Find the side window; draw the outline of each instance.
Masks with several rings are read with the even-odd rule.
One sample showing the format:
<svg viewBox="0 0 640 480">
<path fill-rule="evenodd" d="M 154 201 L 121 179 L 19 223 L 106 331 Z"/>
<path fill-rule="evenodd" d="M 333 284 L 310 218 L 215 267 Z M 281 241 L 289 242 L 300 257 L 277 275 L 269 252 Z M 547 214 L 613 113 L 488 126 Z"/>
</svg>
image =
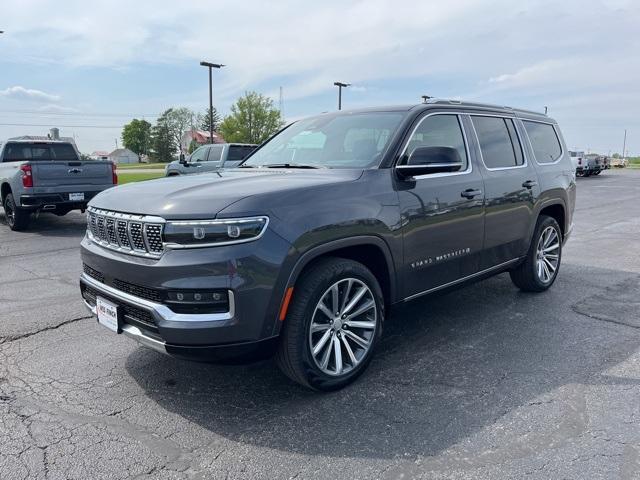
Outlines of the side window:
<svg viewBox="0 0 640 480">
<path fill-rule="evenodd" d="M 458 152 L 463 165 L 461 171 L 467 170 L 468 165 L 468 161 L 462 129 L 457 115 L 444 114 L 442 115 L 434 115 L 424 118 L 413 133 L 407 145 L 406 153 L 409 155 L 418 147 L 450 147 L 455 148 Z"/>
<path fill-rule="evenodd" d="M 520 143 L 516 134 L 515 127 L 512 120 L 498 117 L 478 116 L 472 116 L 472 121 L 476 131 L 482 154 L 482 157 L 487 168 L 504 168 L 515 167 L 523 164 L 524 160 Z"/>
<path fill-rule="evenodd" d="M 204 161 L 206 158 L 207 153 L 208 149 L 207 147 L 199 147 L 199 148 L 195 150 L 192 154 L 190 158 L 190 162 L 197 162 Z"/>
<path fill-rule="evenodd" d="M 208 154 L 207 161 L 220 161 L 221 157 L 224 147 L 223 145 L 214 145 L 208 148 L 209 153 Z"/>
<path fill-rule="evenodd" d="M 537 162 L 542 163 L 551 163 L 556 161 L 561 156 L 562 150 L 559 139 L 553 126 L 554 125 L 528 121 L 523 121 L 526 130 L 532 145 Z M 575 154 L 572 152 L 572 156 L 579 156 Z"/>
</svg>

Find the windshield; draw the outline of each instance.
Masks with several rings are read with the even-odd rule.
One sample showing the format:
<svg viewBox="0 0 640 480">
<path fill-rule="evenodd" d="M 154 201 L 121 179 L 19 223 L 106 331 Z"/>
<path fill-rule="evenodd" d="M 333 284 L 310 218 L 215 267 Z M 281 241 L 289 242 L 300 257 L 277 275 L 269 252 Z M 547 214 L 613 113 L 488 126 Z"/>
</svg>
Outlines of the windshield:
<svg viewBox="0 0 640 480">
<path fill-rule="evenodd" d="M 402 114 L 395 112 L 370 112 L 350 114 L 327 114 L 298 121 L 278 134 L 250 157 L 242 166 L 246 167 L 275 166 L 302 166 L 322 168 L 366 168 L 378 164 L 392 136 L 403 118 Z"/>
</svg>

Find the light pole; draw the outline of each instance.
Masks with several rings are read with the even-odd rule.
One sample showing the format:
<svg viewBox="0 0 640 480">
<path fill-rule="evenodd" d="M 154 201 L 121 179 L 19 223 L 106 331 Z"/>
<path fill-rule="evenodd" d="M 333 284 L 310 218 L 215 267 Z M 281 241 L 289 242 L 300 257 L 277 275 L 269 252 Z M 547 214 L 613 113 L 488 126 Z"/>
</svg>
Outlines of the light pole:
<svg viewBox="0 0 640 480">
<path fill-rule="evenodd" d="M 623 147 L 622 154 L 622 159 L 626 158 L 625 153 L 626 147 L 627 131 L 625 128 L 624 133 Z"/>
<path fill-rule="evenodd" d="M 226 65 L 220 64 L 216 64 L 208 62 L 202 61 L 201 60 L 200 65 L 208 68 L 209 78 L 209 118 L 210 142 L 208 143 L 213 143 L 213 107 L 212 84 L 212 68 L 220 69 Z"/>
<path fill-rule="evenodd" d="M 342 98 L 342 88 L 346 88 L 352 84 L 340 82 L 334 82 L 334 85 L 338 87 L 338 110 L 341 110 Z"/>
</svg>

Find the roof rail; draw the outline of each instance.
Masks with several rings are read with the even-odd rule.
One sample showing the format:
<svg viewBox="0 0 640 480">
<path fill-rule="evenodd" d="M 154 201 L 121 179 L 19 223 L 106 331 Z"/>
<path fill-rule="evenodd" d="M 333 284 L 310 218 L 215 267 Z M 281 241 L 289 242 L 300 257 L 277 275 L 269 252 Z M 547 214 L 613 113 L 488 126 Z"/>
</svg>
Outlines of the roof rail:
<svg viewBox="0 0 640 480">
<path fill-rule="evenodd" d="M 474 108 L 493 109 L 501 109 L 535 115 L 546 116 L 544 113 L 501 105 L 477 102 L 470 102 L 457 99 L 446 99 L 432 98 L 423 103 L 429 104 L 442 105 L 456 105 Z"/>
</svg>

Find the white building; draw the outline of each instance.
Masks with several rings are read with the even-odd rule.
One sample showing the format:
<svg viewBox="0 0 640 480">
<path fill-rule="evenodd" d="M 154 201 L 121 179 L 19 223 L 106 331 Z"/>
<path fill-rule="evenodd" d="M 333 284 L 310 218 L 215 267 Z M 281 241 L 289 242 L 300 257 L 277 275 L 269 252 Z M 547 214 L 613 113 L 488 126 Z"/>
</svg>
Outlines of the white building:
<svg viewBox="0 0 640 480">
<path fill-rule="evenodd" d="M 139 156 L 131 150 L 124 148 L 120 148 L 113 151 L 108 155 L 108 159 L 117 164 L 128 164 L 139 163 Z"/>
</svg>

